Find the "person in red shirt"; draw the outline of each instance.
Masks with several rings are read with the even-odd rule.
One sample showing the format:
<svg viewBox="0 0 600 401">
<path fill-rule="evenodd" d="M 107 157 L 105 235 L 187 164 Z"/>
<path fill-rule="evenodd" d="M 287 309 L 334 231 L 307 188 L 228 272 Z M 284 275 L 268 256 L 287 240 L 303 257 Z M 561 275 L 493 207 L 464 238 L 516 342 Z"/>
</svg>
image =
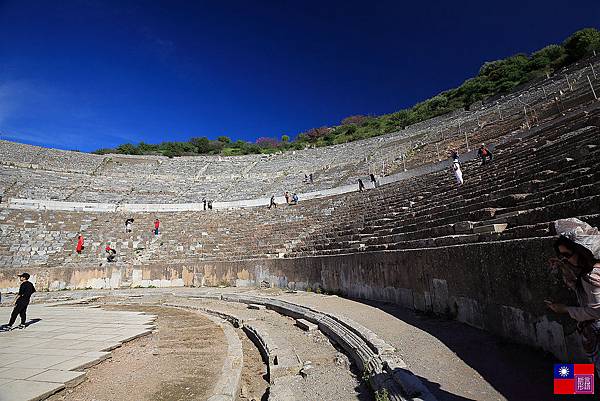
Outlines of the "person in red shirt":
<svg viewBox="0 0 600 401">
<path fill-rule="evenodd" d="M 154 233 L 156 236 L 159 235 L 160 220 L 157 217 L 154 222 Z"/>
<path fill-rule="evenodd" d="M 482 143 L 478 151 L 478 156 L 482 161 L 482 165 L 483 165 L 487 162 L 485 161 L 490 161 L 490 163 L 493 159 L 493 155 L 491 151 L 486 147 L 484 143 Z"/>
<path fill-rule="evenodd" d="M 77 244 L 76 249 L 77 254 L 81 254 L 81 253 L 84 248 L 84 238 L 82 234 L 79 234 L 78 236 L 78 240 Z"/>
<path fill-rule="evenodd" d="M 110 262 L 114 262 L 116 257 L 116 250 L 112 248 L 111 248 L 110 244 L 107 244 L 105 250 L 105 251 L 107 254 L 107 261 Z"/>
</svg>

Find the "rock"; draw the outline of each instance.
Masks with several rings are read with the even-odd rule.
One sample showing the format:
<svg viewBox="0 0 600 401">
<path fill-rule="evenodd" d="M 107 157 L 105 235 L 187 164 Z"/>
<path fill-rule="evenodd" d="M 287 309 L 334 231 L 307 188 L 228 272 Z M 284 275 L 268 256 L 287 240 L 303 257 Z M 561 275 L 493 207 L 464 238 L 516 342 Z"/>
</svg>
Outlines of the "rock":
<svg viewBox="0 0 600 401">
<path fill-rule="evenodd" d="M 244 383 L 241 387 L 240 392 L 240 397 L 244 398 L 248 398 L 249 393 L 248 390 L 247 386 Z"/>
<path fill-rule="evenodd" d="M 344 367 L 345 369 L 349 369 L 350 365 L 348 358 L 343 354 L 339 353 L 337 353 L 334 359 L 334 363 L 338 366 Z"/>
<path fill-rule="evenodd" d="M 311 374 L 313 368 L 309 361 L 307 361 L 301 369 L 299 373 L 304 378 L 309 377 L 307 376 Z"/>
</svg>

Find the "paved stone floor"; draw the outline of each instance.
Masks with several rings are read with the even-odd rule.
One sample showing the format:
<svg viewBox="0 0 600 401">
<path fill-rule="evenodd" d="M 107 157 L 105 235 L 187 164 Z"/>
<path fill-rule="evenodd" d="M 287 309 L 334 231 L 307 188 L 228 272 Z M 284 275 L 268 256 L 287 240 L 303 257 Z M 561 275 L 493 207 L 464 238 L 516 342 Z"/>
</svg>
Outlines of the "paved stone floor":
<svg viewBox="0 0 600 401">
<path fill-rule="evenodd" d="M 53 306 L 31 305 L 28 309 L 28 324 L 26 328 L 0 332 L 0 401 L 26 401 L 42 399 L 63 388 L 76 385 L 86 378 L 84 368 L 95 364 L 109 357 L 111 349 L 118 347 L 121 343 L 151 332 L 154 316 L 137 312 L 106 311 L 98 308 L 79 306 Z M 0 324 L 7 323 L 12 308 L 3 306 L 0 310 Z"/>
</svg>

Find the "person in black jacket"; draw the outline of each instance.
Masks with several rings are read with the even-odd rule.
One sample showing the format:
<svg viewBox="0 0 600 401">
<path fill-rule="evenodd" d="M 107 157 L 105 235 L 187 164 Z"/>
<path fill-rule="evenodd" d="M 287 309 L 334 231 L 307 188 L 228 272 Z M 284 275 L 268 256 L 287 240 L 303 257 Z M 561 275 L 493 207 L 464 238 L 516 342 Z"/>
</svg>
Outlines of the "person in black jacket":
<svg viewBox="0 0 600 401">
<path fill-rule="evenodd" d="M 271 209 L 272 207 L 277 208 L 277 203 L 275 201 L 275 195 L 272 195 L 271 200 L 270 198 L 270 203 L 268 207 L 268 209 Z"/>
<path fill-rule="evenodd" d="M 12 327 L 17 317 L 20 315 L 21 323 L 17 328 L 25 328 L 26 318 L 26 311 L 30 301 L 31 295 L 36 291 L 34 285 L 28 281 L 31 276 L 27 273 L 23 273 L 18 276 L 21 282 L 18 294 L 15 299 L 14 304 L 15 305 L 10 318 L 8 325 L 8 329 L 12 329 Z"/>
<path fill-rule="evenodd" d="M 372 173 L 370 173 L 369 176 L 374 188 L 378 187 L 377 186 L 377 181 L 375 175 Z"/>
<path fill-rule="evenodd" d="M 363 192 L 365 188 L 365 186 L 362 180 L 362 179 L 359 178 L 358 181 L 358 187 L 360 192 Z"/>
</svg>

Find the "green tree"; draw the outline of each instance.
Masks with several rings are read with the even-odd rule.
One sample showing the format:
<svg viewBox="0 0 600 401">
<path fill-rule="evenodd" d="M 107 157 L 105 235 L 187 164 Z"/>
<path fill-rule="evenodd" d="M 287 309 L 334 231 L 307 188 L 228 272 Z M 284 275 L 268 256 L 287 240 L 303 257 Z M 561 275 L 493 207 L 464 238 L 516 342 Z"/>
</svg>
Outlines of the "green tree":
<svg viewBox="0 0 600 401">
<path fill-rule="evenodd" d="M 126 143 L 126 144 L 119 145 L 116 149 L 116 153 L 123 154 L 138 155 L 142 154 L 136 146 L 136 145 L 130 143 Z"/>
<path fill-rule="evenodd" d="M 211 148 L 209 139 L 206 137 L 194 137 L 189 140 L 189 141 L 192 145 L 196 147 L 196 152 L 199 154 L 205 154 L 210 152 Z"/>
<path fill-rule="evenodd" d="M 283 136 L 282 134 L 281 140 L 282 142 L 286 142 L 286 143 L 290 141 L 290 137 L 289 136 L 284 134 Z"/>
<path fill-rule="evenodd" d="M 218 140 L 211 140 L 209 143 L 209 154 L 216 154 L 220 153 L 223 148 L 225 147 L 226 143 Z"/>
<path fill-rule="evenodd" d="M 252 143 L 247 143 L 243 150 L 243 154 L 257 154 L 261 153 L 261 149 L 259 145 Z"/>
<path fill-rule="evenodd" d="M 570 62 L 576 61 L 584 57 L 592 54 L 594 50 L 600 51 L 600 31 L 593 28 L 586 28 L 576 32 L 564 41 L 563 45 L 567 54 L 568 58 Z"/>
<path fill-rule="evenodd" d="M 323 137 L 328 134 L 331 129 L 332 128 L 326 127 L 321 127 L 317 128 L 314 128 L 310 129 L 304 133 L 298 135 L 298 140 L 305 141 L 316 142 L 319 138 Z"/>
<path fill-rule="evenodd" d="M 364 121 L 368 119 L 368 117 L 363 115 L 353 115 L 345 118 L 341 121 L 342 126 L 343 125 L 359 125 L 363 123 Z"/>
<path fill-rule="evenodd" d="M 137 147 L 141 154 L 149 154 L 158 153 L 159 151 L 159 145 L 153 144 L 149 144 L 142 142 L 141 141 Z"/>
<path fill-rule="evenodd" d="M 550 45 L 545 47 L 538 51 L 534 52 L 531 56 L 529 66 L 531 71 L 539 70 L 543 70 L 544 72 L 549 71 L 549 69 L 558 67 L 564 62 L 566 55 L 565 48 L 559 45 Z"/>
<path fill-rule="evenodd" d="M 231 139 L 229 137 L 225 136 L 219 136 L 217 139 L 219 142 L 226 143 L 226 144 L 231 143 Z"/>
</svg>

